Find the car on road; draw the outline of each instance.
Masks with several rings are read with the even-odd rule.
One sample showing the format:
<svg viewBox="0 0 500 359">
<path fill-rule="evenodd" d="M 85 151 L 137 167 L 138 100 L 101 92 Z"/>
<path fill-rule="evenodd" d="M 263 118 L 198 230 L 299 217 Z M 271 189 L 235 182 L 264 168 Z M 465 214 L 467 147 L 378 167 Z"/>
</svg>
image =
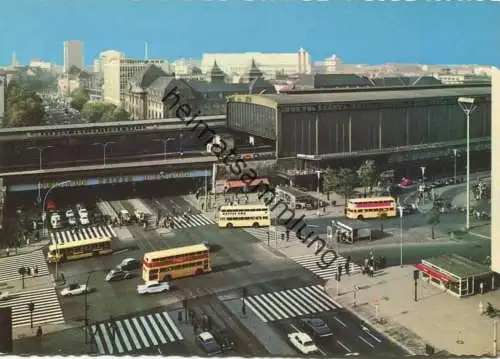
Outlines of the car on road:
<svg viewBox="0 0 500 359">
<path fill-rule="evenodd" d="M 138 294 L 150 294 L 161 293 L 166 292 L 170 290 L 170 284 L 167 282 L 162 282 L 152 281 L 146 283 L 142 285 L 137 285 L 137 290 Z"/>
<path fill-rule="evenodd" d="M 196 341 L 199 347 L 208 355 L 216 355 L 221 353 L 221 347 L 217 342 L 214 337 L 210 332 L 202 332 L 196 336 Z"/>
<path fill-rule="evenodd" d="M 126 271 L 138 270 L 141 266 L 141 262 L 136 259 L 132 258 L 125 258 L 116 267 L 117 270 Z"/>
<path fill-rule="evenodd" d="M 114 281 L 118 281 L 132 278 L 132 274 L 126 271 L 113 269 L 106 275 L 105 280 L 105 281 L 109 282 Z"/>
<path fill-rule="evenodd" d="M 0 291 L 0 301 L 4 301 L 9 299 L 10 297 L 10 293 L 6 291 Z"/>
<path fill-rule="evenodd" d="M 90 288 L 85 284 L 70 284 L 69 286 L 65 288 L 60 292 L 61 296 L 65 297 L 79 295 L 90 292 Z"/>
<path fill-rule="evenodd" d="M 299 351 L 303 354 L 314 354 L 318 352 L 318 349 L 309 335 L 303 332 L 297 332 L 299 331 L 288 334 L 288 339 L 293 346 Z"/>
<path fill-rule="evenodd" d="M 120 212 L 120 219 L 124 222 L 129 224 L 132 219 L 131 215 L 130 217 L 130 212 L 125 209 L 122 209 Z"/>
<path fill-rule="evenodd" d="M 74 217 L 74 211 L 72 209 L 68 209 L 65 213 L 66 218 Z"/>
<path fill-rule="evenodd" d="M 416 212 L 416 208 L 414 205 L 410 204 L 406 204 L 402 206 L 402 211 L 403 215 L 408 215 Z M 398 206 L 397 210 L 399 216 L 400 214 L 400 208 Z"/>
<path fill-rule="evenodd" d="M 231 338 L 230 333 L 226 330 L 222 329 L 220 330 L 214 331 L 213 336 L 217 343 L 220 343 L 221 350 L 224 351 L 229 351 L 235 349 L 235 345 Z"/>
<path fill-rule="evenodd" d="M 329 337 L 333 335 L 332 331 L 328 326 L 322 319 L 318 318 L 305 318 L 300 320 L 299 325 L 301 329 L 308 334 L 315 338 L 320 338 Z"/>
</svg>

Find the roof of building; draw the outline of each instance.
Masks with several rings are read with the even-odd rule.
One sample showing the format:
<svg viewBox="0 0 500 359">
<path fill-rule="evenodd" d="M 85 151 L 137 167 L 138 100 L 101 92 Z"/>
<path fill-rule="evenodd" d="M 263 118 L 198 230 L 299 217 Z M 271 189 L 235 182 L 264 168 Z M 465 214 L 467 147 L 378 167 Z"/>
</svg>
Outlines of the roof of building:
<svg viewBox="0 0 500 359">
<path fill-rule="evenodd" d="M 148 86 L 148 89 L 160 90 L 164 90 L 169 87 L 170 84 L 174 81 L 175 81 L 175 78 L 167 76 L 160 76 L 155 79 L 152 84 Z"/>
<path fill-rule="evenodd" d="M 444 87 L 440 88 L 422 89 L 412 88 L 401 90 L 388 90 L 380 91 L 375 89 L 364 91 L 342 91 L 327 93 L 287 94 L 269 94 L 259 95 L 275 102 L 279 105 L 305 104 L 322 103 L 333 103 L 382 101 L 418 99 L 444 97 L 479 96 L 491 95 L 491 86 L 483 87 L 458 87 L 448 88 Z"/>
<path fill-rule="evenodd" d="M 144 89 L 148 87 L 159 77 L 167 76 L 167 73 L 158 66 L 153 64 L 151 64 L 145 68 L 134 75 L 131 80 L 130 83 L 134 85 Z"/>
<path fill-rule="evenodd" d="M 264 92 L 270 94 L 274 94 L 276 93 L 276 89 L 272 83 L 268 81 L 261 77 L 258 77 L 250 83 L 249 89 L 249 93 L 254 94 L 258 94 L 262 92 Z"/>
<path fill-rule="evenodd" d="M 191 80 L 187 83 L 197 91 L 201 93 L 249 93 L 249 83 L 238 84 L 240 83 L 211 83 L 203 81 L 197 80 Z"/>
<path fill-rule="evenodd" d="M 350 87 L 372 87 L 373 85 L 368 78 L 359 76 L 354 74 L 309 74 L 307 75 L 300 75 L 298 79 L 294 84 L 296 87 L 300 88 L 304 87 L 309 88 L 327 88 Z"/>
<path fill-rule="evenodd" d="M 443 83 L 436 78 L 432 76 L 412 76 L 408 77 L 402 76 L 392 76 L 390 77 L 382 77 L 372 78 L 371 81 L 375 87 L 401 86 L 420 86 L 439 85 Z"/>
<path fill-rule="evenodd" d="M 491 272 L 491 269 L 486 265 L 479 263 L 458 255 L 454 254 L 445 254 L 443 255 L 434 257 L 423 260 L 425 262 L 429 263 L 434 266 L 440 269 L 450 273 L 461 278 L 463 278 L 474 275 L 481 275 L 486 274 Z"/>
</svg>

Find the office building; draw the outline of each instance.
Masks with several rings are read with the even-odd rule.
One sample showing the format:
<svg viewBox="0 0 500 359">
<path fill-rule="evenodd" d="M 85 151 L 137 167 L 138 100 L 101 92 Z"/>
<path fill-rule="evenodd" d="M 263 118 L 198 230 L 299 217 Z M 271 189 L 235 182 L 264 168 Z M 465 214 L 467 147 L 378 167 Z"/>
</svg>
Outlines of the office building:
<svg viewBox="0 0 500 359">
<path fill-rule="evenodd" d="M 164 60 L 157 59 L 139 60 L 126 57 L 125 54 L 117 51 L 110 50 L 100 54 L 100 66 L 103 76 L 103 95 L 104 101 L 118 105 L 123 103 L 125 98 L 125 92 L 129 82 L 135 74 L 145 69 L 152 64 L 156 65 L 168 72 L 169 68 L 168 63 Z"/>
<path fill-rule="evenodd" d="M 281 76 L 286 76 L 296 74 L 307 74 L 311 72 L 311 61 L 310 54 L 302 48 L 295 53 L 259 53 L 255 52 L 241 53 L 210 53 L 204 54 L 201 64 L 201 69 L 204 74 L 210 72 L 215 62 L 225 74 L 231 76 L 245 74 L 251 67 L 253 61 L 263 73 L 264 78 L 269 79 L 274 79 Z"/>
<path fill-rule="evenodd" d="M 342 71 L 343 67 L 342 65 L 342 61 L 338 56 L 334 55 L 332 55 L 332 56 L 324 60 L 323 64 L 325 71 L 327 74 L 336 73 Z"/>
<path fill-rule="evenodd" d="M 64 72 L 68 72 L 69 69 L 73 66 L 82 69 L 84 68 L 84 66 L 83 43 L 78 40 L 69 40 L 64 42 Z"/>
</svg>

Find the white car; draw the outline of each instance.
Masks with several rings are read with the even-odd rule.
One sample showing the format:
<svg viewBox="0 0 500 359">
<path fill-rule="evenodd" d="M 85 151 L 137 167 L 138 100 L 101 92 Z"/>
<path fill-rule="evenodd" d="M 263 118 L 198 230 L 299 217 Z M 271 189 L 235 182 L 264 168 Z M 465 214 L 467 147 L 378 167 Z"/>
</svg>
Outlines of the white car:
<svg viewBox="0 0 500 359">
<path fill-rule="evenodd" d="M 76 217 L 72 216 L 73 217 L 68 217 L 68 224 L 71 226 L 75 226 L 77 223 Z"/>
<path fill-rule="evenodd" d="M 80 212 L 79 215 L 79 219 L 81 224 L 84 225 L 88 225 L 90 223 L 89 221 L 87 212 L 86 211 L 84 212 Z"/>
<path fill-rule="evenodd" d="M 288 338 L 291 344 L 303 354 L 310 354 L 318 352 L 318 348 L 314 343 L 310 336 L 305 333 L 301 332 L 296 332 L 288 334 Z"/>
<path fill-rule="evenodd" d="M 74 217 L 74 213 L 72 209 L 68 209 L 65 213 L 66 218 Z"/>
<path fill-rule="evenodd" d="M 139 285 L 137 286 L 137 290 L 138 294 L 150 294 L 166 292 L 170 290 L 170 284 L 167 282 L 161 282 L 154 281 L 143 284 L 144 285 Z"/>
<path fill-rule="evenodd" d="M 60 293 L 61 296 L 65 297 L 70 296 L 79 295 L 90 292 L 90 290 L 87 286 L 86 284 L 70 284 L 69 286 L 63 289 Z"/>
<path fill-rule="evenodd" d="M 130 214 L 127 209 L 122 209 L 120 212 L 120 216 L 123 221 L 126 222 L 130 222 L 131 218 Z"/>
<path fill-rule="evenodd" d="M 9 292 L 3 291 L 1 291 L 0 294 L 0 301 L 4 301 L 9 299 L 10 296 Z"/>
</svg>

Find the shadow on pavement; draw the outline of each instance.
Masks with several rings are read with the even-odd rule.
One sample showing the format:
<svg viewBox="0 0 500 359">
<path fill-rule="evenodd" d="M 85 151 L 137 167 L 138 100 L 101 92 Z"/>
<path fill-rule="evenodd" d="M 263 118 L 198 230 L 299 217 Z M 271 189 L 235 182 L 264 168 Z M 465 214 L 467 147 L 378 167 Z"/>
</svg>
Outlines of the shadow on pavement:
<svg viewBox="0 0 500 359">
<path fill-rule="evenodd" d="M 19 339 L 14 341 L 13 346 L 14 354 L 19 355 L 25 354 L 26 355 L 34 354 L 41 355 L 75 355 L 92 354 L 92 348 L 91 344 L 85 344 L 84 333 L 81 327 L 77 328 L 73 328 L 45 334 L 41 337 L 32 336 Z"/>
</svg>

